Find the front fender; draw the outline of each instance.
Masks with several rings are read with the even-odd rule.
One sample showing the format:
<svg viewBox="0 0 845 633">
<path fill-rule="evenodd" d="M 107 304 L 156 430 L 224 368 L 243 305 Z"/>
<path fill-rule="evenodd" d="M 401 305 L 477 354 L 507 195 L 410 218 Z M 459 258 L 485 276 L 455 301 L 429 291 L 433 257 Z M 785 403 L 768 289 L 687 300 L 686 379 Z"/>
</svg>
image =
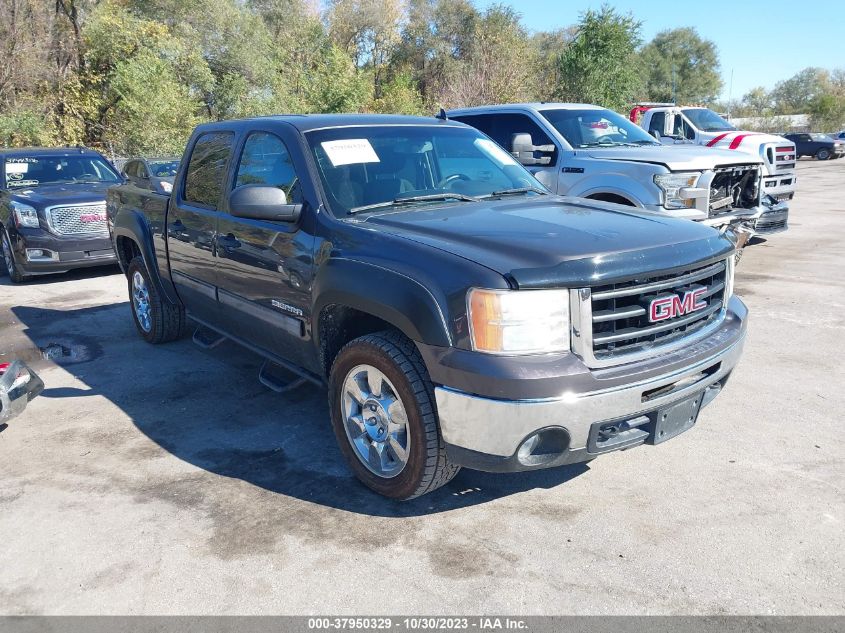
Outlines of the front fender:
<svg viewBox="0 0 845 633">
<path fill-rule="evenodd" d="M 659 196 L 655 191 L 651 191 L 639 181 L 626 174 L 609 173 L 589 176 L 577 182 L 567 193 L 568 195 L 586 198 L 598 194 L 613 194 L 628 200 L 635 206 L 641 208 L 660 203 Z"/>
<path fill-rule="evenodd" d="M 429 289 L 413 278 L 377 264 L 342 258 L 332 258 L 321 267 L 314 282 L 313 296 L 317 297 L 312 314 L 318 318 L 324 308 L 333 305 L 341 305 L 368 313 L 391 324 L 412 340 L 428 344 L 447 347 L 452 345 L 452 340 L 442 308 Z M 316 342 L 319 347 L 319 328 L 314 328 Z"/>
</svg>

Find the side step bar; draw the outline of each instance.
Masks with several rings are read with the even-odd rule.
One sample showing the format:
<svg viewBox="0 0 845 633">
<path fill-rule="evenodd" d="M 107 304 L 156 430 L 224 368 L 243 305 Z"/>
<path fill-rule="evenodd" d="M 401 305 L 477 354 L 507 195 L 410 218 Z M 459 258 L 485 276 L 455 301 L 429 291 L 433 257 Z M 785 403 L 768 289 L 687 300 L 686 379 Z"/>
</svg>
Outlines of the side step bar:
<svg viewBox="0 0 845 633">
<path fill-rule="evenodd" d="M 198 325 L 193 336 L 194 343 L 205 349 L 210 349 L 215 347 L 226 340 L 231 340 L 265 359 L 260 369 L 258 379 L 265 386 L 279 393 L 286 393 L 302 386 L 306 381 L 322 388 L 326 388 L 326 382 L 324 378 L 306 369 L 251 344 L 235 336 L 230 336 L 223 333 L 189 313 L 188 317 Z"/>
<path fill-rule="evenodd" d="M 226 337 L 215 331 L 201 325 L 199 325 L 194 332 L 192 339 L 195 344 L 204 349 L 212 349 L 216 347 L 226 340 Z"/>
<path fill-rule="evenodd" d="M 299 376 L 291 371 L 269 360 L 264 361 L 260 369 L 258 378 L 259 382 L 268 388 L 278 393 L 284 393 L 295 390 L 306 383 L 306 378 Z M 288 376 L 282 376 L 277 373 L 280 370 Z"/>
</svg>

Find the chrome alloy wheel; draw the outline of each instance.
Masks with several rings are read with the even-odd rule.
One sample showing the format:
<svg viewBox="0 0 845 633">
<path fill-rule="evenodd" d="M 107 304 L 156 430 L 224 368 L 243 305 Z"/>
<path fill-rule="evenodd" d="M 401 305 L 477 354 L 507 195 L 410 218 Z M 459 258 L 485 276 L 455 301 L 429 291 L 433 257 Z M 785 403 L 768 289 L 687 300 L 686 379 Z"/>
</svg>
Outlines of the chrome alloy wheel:
<svg viewBox="0 0 845 633">
<path fill-rule="evenodd" d="M 395 388 L 390 381 L 381 371 L 370 365 L 357 365 L 347 375 L 343 384 L 341 411 L 347 437 L 358 459 L 375 475 L 387 479 L 395 477 L 401 473 L 408 461 L 411 441 L 406 410 Z"/>
<path fill-rule="evenodd" d="M 152 327 L 151 314 L 150 297 L 146 282 L 143 276 L 140 272 L 136 271 L 133 275 L 132 280 L 132 298 L 133 308 L 139 324 L 144 332 L 150 333 Z"/>
<path fill-rule="evenodd" d="M 10 276 L 13 274 L 15 266 L 11 247 L 8 236 L 0 228 L 0 235 L 2 244 L 3 258 L 8 272 Z"/>
</svg>

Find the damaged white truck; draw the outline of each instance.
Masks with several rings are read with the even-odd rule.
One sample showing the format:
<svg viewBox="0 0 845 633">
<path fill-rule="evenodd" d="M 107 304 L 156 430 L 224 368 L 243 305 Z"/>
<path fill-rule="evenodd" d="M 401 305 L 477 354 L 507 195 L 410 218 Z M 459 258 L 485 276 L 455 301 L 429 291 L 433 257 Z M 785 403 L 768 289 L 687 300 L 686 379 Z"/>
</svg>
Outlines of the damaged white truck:
<svg viewBox="0 0 845 633">
<path fill-rule="evenodd" d="M 762 158 L 744 153 L 704 149 L 689 144 L 666 146 L 618 113 L 595 105 L 552 103 L 527 103 L 455 109 L 445 114 L 450 118 L 471 125 L 489 136 L 507 150 L 545 185 L 555 193 L 629 205 L 718 227 L 744 228 L 745 235 L 783 231 L 787 228 L 788 206 L 764 195 L 761 188 Z"/>
<path fill-rule="evenodd" d="M 797 183 L 795 167 L 797 157 L 795 143 L 785 138 L 771 134 L 739 130 L 717 113 L 705 107 L 679 106 L 668 103 L 639 103 L 631 110 L 629 118 L 662 142 L 669 145 L 693 144 L 755 156 L 763 161 L 763 191 L 778 202 L 789 201 L 794 197 Z"/>
</svg>

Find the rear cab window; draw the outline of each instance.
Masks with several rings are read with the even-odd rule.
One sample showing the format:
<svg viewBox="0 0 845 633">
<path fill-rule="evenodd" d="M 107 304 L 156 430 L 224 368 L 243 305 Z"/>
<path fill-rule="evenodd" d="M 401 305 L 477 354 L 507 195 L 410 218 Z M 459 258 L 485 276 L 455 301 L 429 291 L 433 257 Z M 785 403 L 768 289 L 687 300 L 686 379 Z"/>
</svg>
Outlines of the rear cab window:
<svg viewBox="0 0 845 633">
<path fill-rule="evenodd" d="M 232 153 L 234 134 L 230 132 L 209 132 L 201 135 L 193 146 L 184 181 L 182 200 L 187 204 L 213 210 L 218 210 L 225 185 L 228 164 Z"/>
</svg>

